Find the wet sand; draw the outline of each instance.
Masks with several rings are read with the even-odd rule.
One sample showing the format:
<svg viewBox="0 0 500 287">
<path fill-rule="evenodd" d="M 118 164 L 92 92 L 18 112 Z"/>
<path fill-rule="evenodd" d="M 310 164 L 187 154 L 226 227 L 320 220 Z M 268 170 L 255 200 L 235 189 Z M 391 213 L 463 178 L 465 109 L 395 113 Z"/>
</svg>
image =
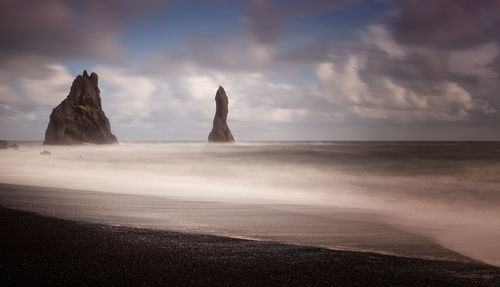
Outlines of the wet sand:
<svg viewBox="0 0 500 287">
<path fill-rule="evenodd" d="M 263 203 L 252 203 L 188 200 L 132 194 L 125 194 L 16 185 L 0 184 L 0 206 L 32 212 L 51 217 L 91 223 L 193 233 L 204 234 L 236 238 L 279 242 L 288 244 L 312 246 L 338 250 L 373 252 L 384 254 L 425 259 L 470 262 L 471 259 L 443 247 L 429 238 L 407 232 L 396 225 L 387 224 L 380 216 L 364 209 L 340 208 L 293 204 Z"/>
<path fill-rule="evenodd" d="M 1 243 L 0 276 L 0 286 L 38 285 L 140 285 L 157 286 L 161 285 L 178 286 L 186 285 L 251 286 L 500 286 L 500 268 L 474 262 L 468 263 L 414 259 L 369 253 L 339 251 L 261 241 L 255 241 L 146 229 L 84 223 L 41 216 L 33 213 L 0 208 Z"/>
<path fill-rule="evenodd" d="M 335 210 L 311 215 L 305 206 L 247 205 L 212 202 L 183 201 L 155 197 L 0 184 L 0 231 L 1 237 L 0 286 L 39 285 L 219 285 L 232 286 L 402 286 L 500 286 L 500 268 L 478 262 L 441 247 L 428 239 L 409 234 L 380 222 L 368 214 L 364 215 L 358 210 Z M 371 248 L 406 254 L 408 257 L 383 255 L 366 251 Z M 354 250 L 359 249 L 365 252 L 331 250 L 333 241 Z M 238 234 L 260 240 L 236 239 Z M 410 257 L 431 257 L 441 260 L 427 260 Z M 306 246 L 312 242 L 316 247 Z M 329 248 L 320 248 L 323 244 Z"/>
</svg>

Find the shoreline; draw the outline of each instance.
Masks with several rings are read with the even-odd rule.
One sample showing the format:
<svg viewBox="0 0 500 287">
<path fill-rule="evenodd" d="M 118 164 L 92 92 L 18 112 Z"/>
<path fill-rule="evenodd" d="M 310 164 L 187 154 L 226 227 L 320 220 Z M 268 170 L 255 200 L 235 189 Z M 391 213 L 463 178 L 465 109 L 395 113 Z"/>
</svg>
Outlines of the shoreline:
<svg viewBox="0 0 500 287">
<path fill-rule="evenodd" d="M 462 285 L 485 286 L 498 286 L 500 282 L 500 268 L 480 263 L 467 263 L 416 259 L 360 252 L 329 250 L 315 247 L 299 246 L 263 241 L 253 241 L 216 236 L 95 224 L 52 218 L 33 213 L 0 207 L 0 224 L 2 231 L 0 274 L 1 286 L 58 284 L 93 285 L 97 284 L 116 285 L 130 284 L 153 285 L 167 284 L 176 286 L 183 285 L 261 286 L 268 285 L 278 286 L 303 285 L 342 286 L 356 285 L 385 286 L 394 285 L 417 286 L 429 285 L 436 286 Z"/>
<path fill-rule="evenodd" d="M 201 234 L 262 241 L 278 242 L 285 244 L 316 247 L 326 249 L 380 254 L 429 260 L 468 262 L 477 261 L 437 244 L 432 239 L 406 232 L 377 220 L 373 215 L 357 209 L 329 208 L 319 209 L 316 205 L 312 214 L 311 206 L 303 205 L 239 203 L 227 203 L 215 201 L 194 201 L 146 195 L 114 193 L 47 187 L 8 184 L 0 183 L 0 206 L 17 210 L 31 212 L 44 216 L 94 224 L 101 224 L 113 226 L 124 226 L 158 230 L 172 231 L 190 234 Z"/>
</svg>

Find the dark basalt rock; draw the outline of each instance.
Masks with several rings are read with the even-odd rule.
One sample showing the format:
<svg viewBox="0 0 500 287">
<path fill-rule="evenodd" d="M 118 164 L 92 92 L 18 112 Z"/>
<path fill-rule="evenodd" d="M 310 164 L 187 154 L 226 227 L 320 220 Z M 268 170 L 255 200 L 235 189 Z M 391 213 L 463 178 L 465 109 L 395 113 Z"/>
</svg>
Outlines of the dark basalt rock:
<svg viewBox="0 0 500 287">
<path fill-rule="evenodd" d="M 77 76 L 72 85 L 69 94 L 52 112 L 50 116 L 50 121 L 46 131 L 44 144 L 60 144 L 64 145 L 89 143 L 100 144 L 110 144 L 117 143 L 116 137 L 112 134 L 109 121 L 102 109 L 101 104 L 100 91 L 98 87 L 98 77 L 96 73 L 91 73 L 90 77 L 85 70 L 82 75 Z"/>
<path fill-rule="evenodd" d="M 215 116 L 213 122 L 213 128 L 208 138 L 208 142 L 233 142 L 235 141 L 232 135 L 230 130 L 227 125 L 228 104 L 228 100 L 227 96 L 223 88 L 220 85 L 215 97 L 216 105 L 216 111 Z"/>
<path fill-rule="evenodd" d="M 18 151 L 19 149 L 19 145 L 17 144 L 12 144 L 10 145 L 9 145 L 8 149 L 9 147 L 9 149 Z"/>
</svg>

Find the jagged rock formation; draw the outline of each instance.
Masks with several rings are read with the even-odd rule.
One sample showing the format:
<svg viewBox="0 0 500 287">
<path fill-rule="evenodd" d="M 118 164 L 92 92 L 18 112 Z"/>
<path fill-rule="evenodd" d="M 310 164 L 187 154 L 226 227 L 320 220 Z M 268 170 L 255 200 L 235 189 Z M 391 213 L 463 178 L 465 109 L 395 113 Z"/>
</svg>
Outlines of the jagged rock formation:
<svg viewBox="0 0 500 287">
<path fill-rule="evenodd" d="M 230 130 L 227 125 L 228 104 L 228 100 L 227 96 L 223 88 L 220 85 L 215 97 L 216 105 L 216 111 L 215 116 L 213 122 L 213 128 L 208 138 L 209 142 L 233 142 L 235 141 L 232 135 Z"/>
<path fill-rule="evenodd" d="M 109 121 L 102 110 L 101 104 L 100 91 L 98 87 L 98 77 L 96 73 L 91 73 L 90 77 L 85 70 L 82 75 L 77 76 L 72 85 L 69 94 L 52 112 L 50 116 L 50 121 L 46 131 L 44 144 L 80 144 L 84 143 L 107 144 L 117 143 L 117 139 L 111 132 Z"/>
</svg>

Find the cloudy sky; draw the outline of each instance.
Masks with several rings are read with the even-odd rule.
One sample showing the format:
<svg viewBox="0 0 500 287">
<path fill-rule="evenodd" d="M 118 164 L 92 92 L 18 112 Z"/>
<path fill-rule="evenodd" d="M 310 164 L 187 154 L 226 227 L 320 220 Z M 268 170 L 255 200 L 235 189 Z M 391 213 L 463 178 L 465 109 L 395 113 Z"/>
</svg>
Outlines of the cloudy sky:
<svg viewBox="0 0 500 287">
<path fill-rule="evenodd" d="M 85 69 L 99 75 L 103 109 L 110 120 L 113 133 L 121 140 L 206 140 L 211 128 L 215 107 L 214 97 L 219 84 L 225 88 L 230 101 L 228 123 L 236 140 L 500 140 L 500 1 L 496 0 L 363 0 L 251 0 L 247 1 L 213 0 L 198 1 L 124 0 L 97 1 L 35 0 L 0 0 L 0 138 L 15 140 L 42 140 L 52 109 L 66 97 L 73 79 Z"/>
</svg>

